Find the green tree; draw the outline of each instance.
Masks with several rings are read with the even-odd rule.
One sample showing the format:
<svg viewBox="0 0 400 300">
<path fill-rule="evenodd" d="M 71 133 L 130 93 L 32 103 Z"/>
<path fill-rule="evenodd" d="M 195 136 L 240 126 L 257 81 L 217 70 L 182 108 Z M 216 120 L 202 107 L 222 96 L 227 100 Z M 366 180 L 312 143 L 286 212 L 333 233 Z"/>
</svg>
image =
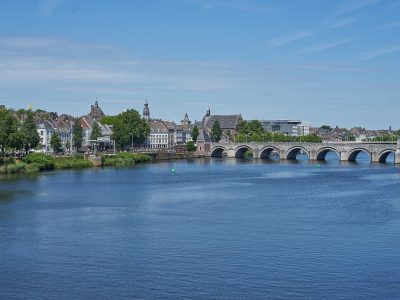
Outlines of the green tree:
<svg viewBox="0 0 400 300">
<path fill-rule="evenodd" d="M 39 145 L 40 141 L 40 138 L 36 128 L 36 124 L 35 124 L 33 112 L 29 110 L 29 111 L 26 112 L 26 117 L 24 122 L 23 123 L 21 130 L 25 136 L 24 147 L 26 152 L 30 151 L 28 150 L 34 148 Z"/>
<path fill-rule="evenodd" d="M 196 147 L 193 141 L 189 141 L 186 146 L 188 152 L 192 152 L 196 151 Z"/>
<path fill-rule="evenodd" d="M 331 130 L 332 129 L 331 126 L 327 125 L 323 125 L 319 128 L 327 130 Z"/>
<path fill-rule="evenodd" d="M 253 120 L 251 121 L 242 121 L 239 126 L 239 133 L 243 134 L 247 134 L 251 135 L 254 134 L 261 135 L 264 133 L 264 129 L 261 122 L 257 120 Z"/>
<path fill-rule="evenodd" d="M 311 142 L 318 143 L 322 142 L 322 138 L 316 134 L 314 133 L 312 134 L 311 134 L 299 137 L 299 141 L 300 140 L 303 142 Z"/>
<path fill-rule="evenodd" d="M 95 120 L 92 127 L 92 131 L 90 136 L 90 140 L 98 140 L 96 139 L 102 136 L 101 129 L 97 122 Z"/>
<path fill-rule="evenodd" d="M 108 116 L 106 120 L 109 122 L 112 122 L 113 128 L 113 138 L 117 146 L 121 149 L 123 149 L 130 146 L 133 139 L 133 144 L 140 145 L 144 143 L 150 133 L 150 126 L 145 120 L 141 118 L 140 114 L 134 109 L 129 109 L 116 116 Z"/>
<path fill-rule="evenodd" d="M 191 136 L 194 142 L 198 141 L 197 140 L 197 138 L 199 134 L 199 130 L 197 126 L 198 125 L 194 125 L 193 130 L 192 128 Z"/>
<path fill-rule="evenodd" d="M 72 135 L 73 135 L 72 140 L 73 147 L 74 147 L 77 149 L 81 147 L 82 146 L 83 138 L 83 130 L 80 124 L 80 120 L 78 119 L 76 119 L 73 126 L 73 130 Z"/>
<path fill-rule="evenodd" d="M 9 110 L 0 108 L 0 142 L 1 156 L 4 157 L 6 147 L 10 147 L 10 136 L 18 130 L 18 122 L 17 120 L 12 114 Z"/>
<path fill-rule="evenodd" d="M 58 153 L 62 147 L 60 139 L 57 133 L 55 132 L 53 132 L 51 137 L 50 142 L 51 147 L 55 153 Z"/>
<path fill-rule="evenodd" d="M 9 147 L 14 149 L 17 150 L 23 149 L 25 145 L 26 137 L 24 133 L 22 131 L 18 130 L 19 131 L 15 131 L 9 135 Z"/>
<path fill-rule="evenodd" d="M 119 122 L 119 118 L 118 115 L 114 115 L 116 116 L 104 116 L 100 121 L 101 124 L 108 125 L 114 125 Z"/>
<path fill-rule="evenodd" d="M 212 126 L 211 131 L 211 138 L 213 142 L 219 142 L 222 136 L 222 131 L 218 120 L 215 120 Z"/>
<path fill-rule="evenodd" d="M 67 140 L 65 144 L 65 149 L 66 149 L 70 150 L 71 146 L 71 144 L 69 140 Z"/>
<path fill-rule="evenodd" d="M 356 141 L 356 140 L 355 136 L 351 133 L 349 133 L 346 135 L 345 136 L 344 140 L 347 141 Z"/>
</svg>

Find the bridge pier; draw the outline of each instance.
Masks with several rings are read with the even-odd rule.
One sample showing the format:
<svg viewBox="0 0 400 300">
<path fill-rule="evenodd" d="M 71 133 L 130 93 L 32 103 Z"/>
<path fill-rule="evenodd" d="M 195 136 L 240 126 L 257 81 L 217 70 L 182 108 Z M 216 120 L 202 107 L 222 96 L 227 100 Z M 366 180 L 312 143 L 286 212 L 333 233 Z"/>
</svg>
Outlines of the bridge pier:
<svg viewBox="0 0 400 300">
<path fill-rule="evenodd" d="M 371 155 L 371 161 L 375 163 L 378 163 L 379 161 L 379 153 L 377 151 L 373 151 L 370 155 Z"/>
<path fill-rule="evenodd" d="M 280 160 L 286 160 L 287 158 L 286 150 L 285 149 L 281 149 L 280 148 L 279 153 Z"/>
<path fill-rule="evenodd" d="M 399 149 L 395 152 L 394 159 L 394 163 L 396 164 L 400 164 L 400 149 Z"/>
<path fill-rule="evenodd" d="M 309 154 L 309 160 L 317 160 L 317 151 L 313 149 L 311 149 L 308 154 Z"/>
<path fill-rule="evenodd" d="M 340 154 L 340 161 L 348 161 L 348 155 L 349 157 L 348 151 L 341 151 Z"/>
<path fill-rule="evenodd" d="M 227 152 L 227 158 L 235 158 L 235 151 L 231 149 L 230 148 Z"/>
</svg>

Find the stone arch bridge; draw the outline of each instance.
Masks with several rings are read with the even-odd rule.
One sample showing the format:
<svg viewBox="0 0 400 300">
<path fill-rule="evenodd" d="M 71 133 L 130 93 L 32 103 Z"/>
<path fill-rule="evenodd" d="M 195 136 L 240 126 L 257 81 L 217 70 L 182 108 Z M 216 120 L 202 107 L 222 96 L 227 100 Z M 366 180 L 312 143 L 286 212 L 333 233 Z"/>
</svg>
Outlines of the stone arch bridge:
<svg viewBox="0 0 400 300">
<path fill-rule="evenodd" d="M 372 162 L 385 162 L 389 154 L 393 153 L 395 158 L 395 163 L 400 165 L 400 141 L 398 142 L 338 142 L 314 143 L 290 142 L 275 142 L 259 143 L 255 142 L 241 143 L 212 143 L 206 156 L 217 157 L 239 158 L 244 157 L 247 150 L 251 151 L 254 158 L 264 158 L 268 159 L 275 155 L 279 155 L 279 159 L 296 159 L 298 153 L 307 153 L 309 160 L 325 160 L 327 152 L 333 152 L 337 154 L 338 158 L 342 161 L 355 161 L 357 156 L 360 152 L 364 152 L 368 154 Z"/>
</svg>

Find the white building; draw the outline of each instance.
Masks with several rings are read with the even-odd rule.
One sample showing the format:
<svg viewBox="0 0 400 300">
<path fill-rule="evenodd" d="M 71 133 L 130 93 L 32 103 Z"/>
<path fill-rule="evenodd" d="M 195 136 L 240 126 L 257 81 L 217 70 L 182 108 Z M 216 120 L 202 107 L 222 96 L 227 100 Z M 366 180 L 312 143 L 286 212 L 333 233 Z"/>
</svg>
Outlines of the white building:
<svg viewBox="0 0 400 300">
<path fill-rule="evenodd" d="M 170 144 L 169 140 L 170 135 L 168 129 L 162 120 L 153 120 L 153 119 L 148 121 L 151 129 L 150 134 L 145 143 L 146 147 L 150 148 L 151 149 L 168 149 Z"/>
<path fill-rule="evenodd" d="M 52 135 L 57 134 L 63 147 L 65 151 L 69 150 L 67 146 L 72 144 L 72 126 L 62 121 L 58 122 L 51 120 L 39 120 L 36 126 L 40 139 L 40 143 L 42 146 L 44 152 L 49 153 L 54 152 L 50 145 Z"/>
<path fill-rule="evenodd" d="M 302 136 L 310 134 L 310 125 L 308 122 L 304 122 L 299 120 L 264 120 L 266 121 L 262 121 L 262 123 L 264 130 L 272 132 L 277 132 L 290 136 Z"/>
<path fill-rule="evenodd" d="M 90 140 L 94 123 L 97 123 L 101 131 L 101 136 L 102 134 L 101 140 L 108 141 L 108 143 L 111 143 L 112 127 L 108 125 L 102 124 L 100 122 L 89 116 L 85 116 L 81 118 L 81 125 L 83 129 L 83 139 L 82 146 L 83 146 L 87 147 L 91 145 L 93 141 Z M 112 144 L 108 145 L 106 146 L 112 146 L 110 145 Z"/>
</svg>

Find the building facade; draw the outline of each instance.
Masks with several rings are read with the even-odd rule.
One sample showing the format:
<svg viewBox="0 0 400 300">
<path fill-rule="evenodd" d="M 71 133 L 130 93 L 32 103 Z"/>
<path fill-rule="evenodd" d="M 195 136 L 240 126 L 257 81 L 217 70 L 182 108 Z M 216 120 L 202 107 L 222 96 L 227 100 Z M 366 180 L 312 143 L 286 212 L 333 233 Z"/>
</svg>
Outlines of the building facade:
<svg viewBox="0 0 400 300">
<path fill-rule="evenodd" d="M 148 120 L 151 129 L 150 134 L 145 143 L 146 148 L 155 149 L 168 149 L 170 144 L 169 139 L 169 131 L 168 129 L 162 120 Z"/>
<path fill-rule="evenodd" d="M 60 140 L 62 147 L 65 152 L 69 152 L 71 150 L 72 140 L 72 123 L 65 121 L 61 119 L 55 120 L 36 120 L 36 128 L 40 138 L 40 144 L 42 147 L 43 152 L 48 153 L 52 153 L 55 151 L 51 147 L 51 138 L 53 134 L 57 134 Z"/>
<path fill-rule="evenodd" d="M 234 137 L 238 132 L 240 123 L 243 121 L 241 114 L 231 115 L 212 115 L 210 109 L 208 108 L 205 115 L 201 121 L 195 123 L 200 129 L 204 130 L 208 133 L 210 133 L 213 125 L 215 121 L 218 121 L 223 132 L 229 137 Z"/>
<path fill-rule="evenodd" d="M 262 123 L 264 130 L 271 132 L 278 132 L 288 136 L 302 136 L 310 134 L 310 125 L 309 123 L 298 120 L 263 120 Z"/>
</svg>

